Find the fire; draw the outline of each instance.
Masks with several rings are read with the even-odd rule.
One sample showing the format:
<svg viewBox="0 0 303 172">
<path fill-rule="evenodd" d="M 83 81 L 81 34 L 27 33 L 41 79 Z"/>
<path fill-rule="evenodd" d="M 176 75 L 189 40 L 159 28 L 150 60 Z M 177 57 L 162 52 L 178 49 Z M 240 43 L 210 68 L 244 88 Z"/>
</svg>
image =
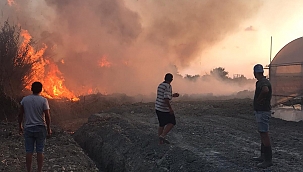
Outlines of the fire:
<svg viewBox="0 0 303 172">
<path fill-rule="evenodd" d="M 76 101 L 74 100 L 79 100 L 75 95 L 64 86 L 64 77 L 63 79 L 62 74 L 58 68 L 58 67 L 53 61 L 49 59 L 50 60 L 46 60 L 47 64 L 47 71 L 43 79 L 44 87 L 44 95 L 50 98 L 57 99 L 63 98 L 67 98 Z"/>
<path fill-rule="evenodd" d="M 111 63 L 107 60 L 106 56 L 103 56 L 99 62 L 98 63 L 100 67 L 110 67 L 111 65 Z"/>
<path fill-rule="evenodd" d="M 30 89 L 32 81 L 40 81 L 43 85 L 43 90 L 42 95 L 48 98 L 54 99 L 58 99 L 67 98 L 74 101 L 80 100 L 75 95 L 64 86 L 64 81 L 65 81 L 61 73 L 56 64 L 52 59 L 44 57 L 44 53 L 47 48 L 48 47 L 44 44 L 42 48 L 41 49 L 37 51 L 31 46 L 28 47 L 29 56 L 28 57 L 30 62 L 34 62 L 31 70 L 32 70 L 30 75 L 25 77 L 25 81 L 29 84 L 26 87 L 26 89 Z M 27 30 L 21 30 L 21 35 L 23 38 L 23 42 L 21 45 L 20 49 L 26 49 L 27 42 L 28 43 L 29 43 L 32 37 L 31 36 Z"/>
<path fill-rule="evenodd" d="M 11 6 L 14 4 L 17 4 L 13 1 L 15 0 L 7 0 L 8 5 Z"/>
</svg>

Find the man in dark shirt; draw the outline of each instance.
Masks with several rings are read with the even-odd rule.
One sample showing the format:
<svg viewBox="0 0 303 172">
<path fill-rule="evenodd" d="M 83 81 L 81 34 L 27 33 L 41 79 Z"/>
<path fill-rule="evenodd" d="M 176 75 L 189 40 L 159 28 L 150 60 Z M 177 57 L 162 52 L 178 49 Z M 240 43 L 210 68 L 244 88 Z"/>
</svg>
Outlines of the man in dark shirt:
<svg viewBox="0 0 303 172">
<path fill-rule="evenodd" d="M 256 79 L 257 79 L 255 92 L 253 105 L 254 109 L 254 112 L 256 119 L 261 139 L 261 155 L 260 157 L 256 157 L 253 159 L 262 162 L 257 165 L 257 166 L 261 168 L 266 168 L 273 165 L 272 162 L 272 151 L 270 139 L 269 134 L 269 120 L 271 116 L 271 105 L 272 89 L 271 84 L 269 81 L 263 74 L 264 73 L 263 66 L 259 64 L 258 64 L 254 66 L 254 75 Z"/>
</svg>

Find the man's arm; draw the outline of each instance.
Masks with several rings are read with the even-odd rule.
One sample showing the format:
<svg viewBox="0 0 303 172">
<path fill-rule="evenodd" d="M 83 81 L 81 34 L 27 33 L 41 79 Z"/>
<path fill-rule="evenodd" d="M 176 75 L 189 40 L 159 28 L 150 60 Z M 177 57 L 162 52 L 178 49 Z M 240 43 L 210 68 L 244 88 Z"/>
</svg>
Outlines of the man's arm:
<svg viewBox="0 0 303 172">
<path fill-rule="evenodd" d="M 174 112 L 170 104 L 170 99 L 166 98 L 165 99 L 164 98 L 165 102 L 169 108 L 170 112 L 170 114 L 174 114 Z"/>
<path fill-rule="evenodd" d="M 21 105 L 18 116 L 19 130 L 19 134 L 22 134 L 23 132 L 23 126 L 22 126 L 24 114 L 24 109 L 23 105 Z"/>
<path fill-rule="evenodd" d="M 47 110 L 44 110 L 46 123 L 47 127 L 48 136 L 50 136 L 52 133 L 50 126 L 51 122 L 50 112 L 48 108 Z"/>
<path fill-rule="evenodd" d="M 260 94 L 257 99 L 257 102 L 262 103 L 263 100 L 264 102 L 264 99 L 269 92 L 269 90 L 268 86 L 263 86 Z"/>
</svg>

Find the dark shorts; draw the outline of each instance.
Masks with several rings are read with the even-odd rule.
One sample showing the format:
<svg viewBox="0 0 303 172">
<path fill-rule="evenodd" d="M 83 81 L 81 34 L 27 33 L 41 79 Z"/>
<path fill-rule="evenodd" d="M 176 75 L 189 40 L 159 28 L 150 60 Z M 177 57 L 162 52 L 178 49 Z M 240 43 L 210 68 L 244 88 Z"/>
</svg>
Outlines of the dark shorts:
<svg viewBox="0 0 303 172">
<path fill-rule="evenodd" d="M 35 126 L 33 127 L 29 127 L 24 129 L 25 147 L 27 153 L 33 153 L 35 145 L 36 145 L 36 152 L 38 153 L 42 153 L 44 150 L 45 141 L 47 133 L 46 128 L 45 126 Z"/>
<path fill-rule="evenodd" d="M 163 112 L 156 110 L 157 118 L 158 116 L 159 125 L 160 127 L 164 127 L 165 125 L 170 124 L 176 125 L 175 115 L 173 114 L 168 113 L 170 112 Z"/>
</svg>

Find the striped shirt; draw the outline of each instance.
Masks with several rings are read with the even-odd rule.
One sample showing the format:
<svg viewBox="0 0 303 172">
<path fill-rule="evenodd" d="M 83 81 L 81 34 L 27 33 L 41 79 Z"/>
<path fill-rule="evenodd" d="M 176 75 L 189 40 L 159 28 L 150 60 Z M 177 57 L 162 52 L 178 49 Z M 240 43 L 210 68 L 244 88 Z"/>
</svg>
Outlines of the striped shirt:
<svg viewBox="0 0 303 172">
<path fill-rule="evenodd" d="M 155 109 L 162 112 L 168 112 L 170 111 L 168 106 L 165 102 L 165 99 L 167 99 L 171 100 L 172 98 L 172 88 L 170 84 L 163 82 L 160 84 L 159 85 L 157 89 L 157 98 L 155 104 Z"/>
</svg>

